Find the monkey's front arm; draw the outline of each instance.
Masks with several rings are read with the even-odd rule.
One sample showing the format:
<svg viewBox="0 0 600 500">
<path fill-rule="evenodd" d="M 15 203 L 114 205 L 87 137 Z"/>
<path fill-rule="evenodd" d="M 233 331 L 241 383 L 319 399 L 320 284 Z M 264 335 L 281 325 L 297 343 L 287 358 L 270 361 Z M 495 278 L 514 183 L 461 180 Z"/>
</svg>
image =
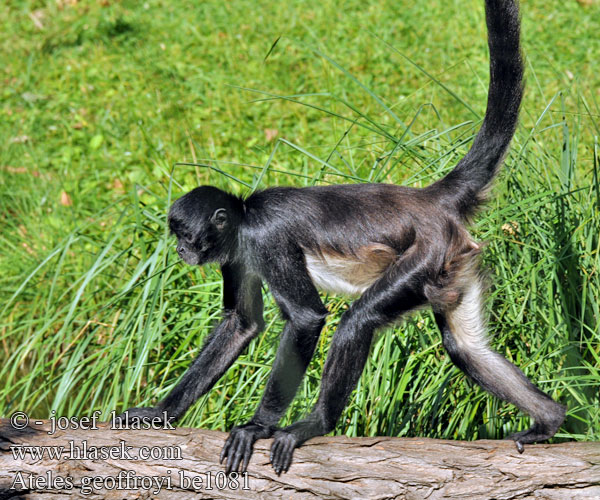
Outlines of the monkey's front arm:
<svg viewBox="0 0 600 500">
<path fill-rule="evenodd" d="M 223 265 L 222 270 L 224 285 L 223 291 L 224 301 L 224 317 L 208 338 L 200 353 L 180 381 L 164 400 L 158 403 L 157 407 L 131 408 L 117 418 L 122 420 L 145 417 L 162 417 L 166 411 L 168 419 L 178 420 L 196 400 L 210 389 L 233 363 L 252 339 L 263 329 L 261 283 L 258 277 L 246 273 L 241 265 Z"/>
<path fill-rule="evenodd" d="M 275 360 L 261 401 L 253 417 L 248 423 L 233 428 L 221 454 L 220 461 L 227 460 L 227 472 L 246 471 L 253 449 L 254 442 L 258 439 L 271 437 L 276 431 L 278 423 L 293 399 L 312 357 L 324 323 L 327 312 L 307 272 L 302 255 L 291 250 L 286 253 L 286 259 L 271 264 L 263 273 L 283 315 L 287 320 L 280 342 Z"/>
</svg>

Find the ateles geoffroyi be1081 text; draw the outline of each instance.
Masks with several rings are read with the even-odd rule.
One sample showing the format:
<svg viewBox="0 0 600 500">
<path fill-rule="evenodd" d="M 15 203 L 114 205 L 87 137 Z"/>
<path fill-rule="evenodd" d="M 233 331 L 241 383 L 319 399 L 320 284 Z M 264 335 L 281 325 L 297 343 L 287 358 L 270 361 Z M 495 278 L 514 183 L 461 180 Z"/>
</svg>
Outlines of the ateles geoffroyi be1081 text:
<svg viewBox="0 0 600 500">
<path fill-rule="evenodd" d="M 494 395 L 517 406 L 533 418 L 533 427 L 511 436 L 520 452 L 524 444 L 551 438 L 564 420 L 565 408 L 535 387 L 517 367 L 489 347 L 485 332 L 478 255 L 481 249 L 464 227 L 480 203 L 506 153 L 516 127 L 523 90 L 523 66 L 520 50 L 520 22 L 516 0 L 485 0 L 490 58 L 490 79 L 486 116 L 469 152 L 446 177 L 423 189 L 384 184 L 365 184 L 266 189 L 242 199 L 210 186 L 198 187 L 175 201 L 167 217 L 171 231 L 178 237 L 177 253 L 189 265 L 219 262 L 224 282 L 224 318 L 208 338 L 199 355 L 170 394 L 155 407 L 128 409 L 128 418 L 166 415 L 177 420 L 202 395 L 208 391 L 263 328 L 261 284 L 266 281 L 286 321 L 272 370 L 257 411 L 249 422 L 233 428 L 220 456 L 229 471 L 246 470 L 256 439 L 273 437 L 271 463 L 278 474 L 289 469 L 294 449 L 312 437 L 331 432 L 363 370 L 375 330 L 398 320 L 403 313 L 431 303 L 449 358 L 473 380 Z M 316 288 L 358 296 L 340 320 L 325 362 L 318 401 L 307 417 L 282 429 L 277 426 L 296 392 L 315 349 L 327 313 Z"/>
</svg>

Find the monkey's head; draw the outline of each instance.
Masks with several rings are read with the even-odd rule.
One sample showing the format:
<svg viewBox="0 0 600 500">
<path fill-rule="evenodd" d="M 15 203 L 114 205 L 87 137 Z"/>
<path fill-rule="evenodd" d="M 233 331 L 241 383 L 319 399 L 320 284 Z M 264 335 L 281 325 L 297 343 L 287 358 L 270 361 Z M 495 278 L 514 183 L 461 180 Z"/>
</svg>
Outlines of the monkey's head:
<svg viewBox="0 0 600 500">
<path fill-rule="evenodd" d="M 235 252 L 237 244 L 237 230 L 243 215 L 243 205 L 240 199 L 212 186 L 202 186 L 192 190 L 173 203 L 168 215 L 168 222 L 170 230 L 178 238 L 177 253 L 188 265 L 202 265 L 208 262 L 226 262 Z"/>
</svg>

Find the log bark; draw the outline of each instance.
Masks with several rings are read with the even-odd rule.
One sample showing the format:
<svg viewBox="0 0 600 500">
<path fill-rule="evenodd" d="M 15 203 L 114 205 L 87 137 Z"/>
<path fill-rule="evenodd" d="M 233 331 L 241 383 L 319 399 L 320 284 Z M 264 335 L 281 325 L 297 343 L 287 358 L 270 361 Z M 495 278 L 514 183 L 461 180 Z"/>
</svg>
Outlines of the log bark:
<svg viewBox="0 0 600 500">
<path fill-rule="evenodd" d="M 295 451 L 294 461 L 288 473 L 277 476 L 270 467 L 268 455 L 271 440 L 258 440 L 246 477 L 239 477 L 237 485 L 224 473 L 218 458 L 227 433 L 185 428 L 170 430 L 115 430 L 101 423 L 98 430 L 70 429 L 49 434 L 50 426 L 46 420 L 17 431 L 7 420 L 0 420 L 0 498 L 43 499 L 72 498 L 101 499 L 185 499 L 196 498 L 241 499 L 267 498 L 320 499 L 432 499 L 448 498 L 483 499 L 600 499 L 600 443 L 593 442 L 529 445 L 521 456 L 511 441 L 450 441 L 415 438 L 349 438 L 341 436 L 314 438 Z M 24 446 L 33 446 L 37 453 L 47 453 L 43 458 L 14 457 L 15 450 L 28 451 Z M 163 457 L 140 459 L 140 452 L 159 450 Z M 48 457 L 47 452 L 59 453 L 60 457 Z"/>
</svg>

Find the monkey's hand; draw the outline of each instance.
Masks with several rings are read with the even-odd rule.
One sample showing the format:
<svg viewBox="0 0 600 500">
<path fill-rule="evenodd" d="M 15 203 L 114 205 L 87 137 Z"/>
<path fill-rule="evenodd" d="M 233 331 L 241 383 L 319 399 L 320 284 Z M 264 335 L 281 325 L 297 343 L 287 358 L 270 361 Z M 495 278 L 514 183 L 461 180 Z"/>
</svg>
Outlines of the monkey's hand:
<svg viewBox="0 0 600 500">
<path fill-rule="evenodd" d="M 270 453 L 270 461 L 277 475 L 288 471 L 292 461 L 294 449 L 302 444 L 298 438 L 293 433 L 283 430 L 275 433 Z"/>
<path fill-rule="evenodd" d="M 114 418 L 114 423 L 123 427 L 136 428 L 144 428 L 160 426 L 164 427 L 164 426 L 172 423 L 176 419 L 168 416 L 166 411 L 157 407 L 137 407 L 135 408 L 131 408 Z"/>
<path fill-rule="evenodd" d="M 292 424 L 285 428 L 275 432 L 270 454 L 271 463 L 276 473 L 279 475 L 283 472 L 287 472 L 292 462 L 294 449 L 300 446 L 310 438 L 323 435 L 333 430 L 335 423 L 328 425 L 325 420 L 317 414 L 311 414 L 307 418 Z"/>
<path fill-rule="evenodd" d="M 220 455 L 220 464 L 227 458 L 227 463 L 226 470 L 227 474 L 240 470 L 241 473 L 246 472 L 253 449 L 254 444 L 257 439 L 269 438 L 273 435 L 275 428 L 271 426 L 264 426 L 251 421 L 246 424 L 234 427 L 231 431 Z"/>
</svg>

